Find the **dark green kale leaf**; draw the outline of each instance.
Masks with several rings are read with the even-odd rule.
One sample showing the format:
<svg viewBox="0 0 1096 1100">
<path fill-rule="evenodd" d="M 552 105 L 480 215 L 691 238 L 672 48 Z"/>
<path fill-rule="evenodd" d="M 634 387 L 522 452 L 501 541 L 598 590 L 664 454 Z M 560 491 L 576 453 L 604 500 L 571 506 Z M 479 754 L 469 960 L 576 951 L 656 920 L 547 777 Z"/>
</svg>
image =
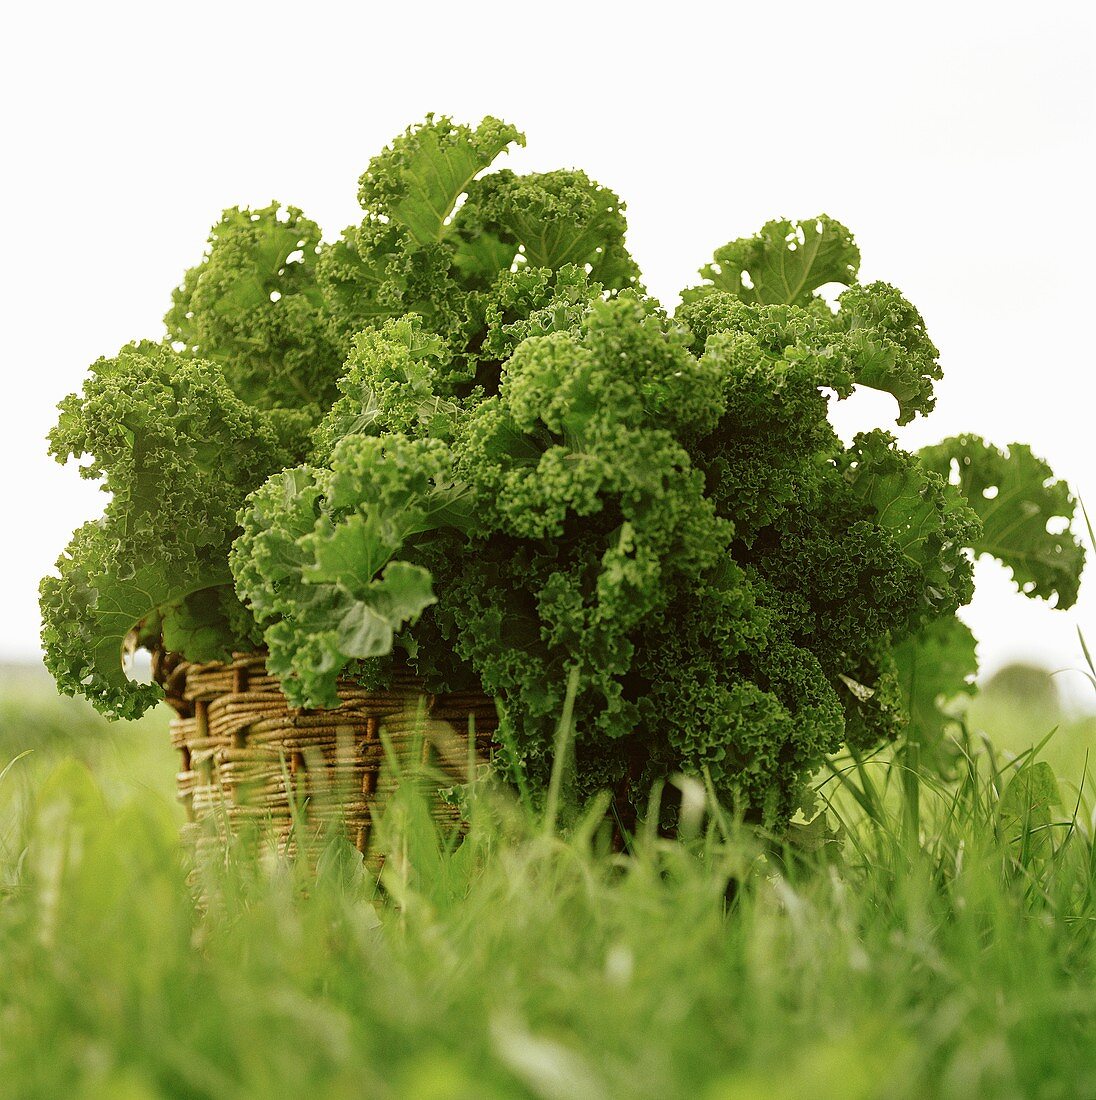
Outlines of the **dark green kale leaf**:
<svg viewBox="0 0 1096 1100">
<path fill-rule="evenodd" d="M 881 430 L 859 434 L 842 460 L 844 475 L 854 495 L 874 512 L 874 522 L 892 538 L 904 557 L 919 570 L 923 579 L 921 598 L 925 618 L 950 613 L 970 600 L 973 590 L 970 561 L 964 551 L 979 536 L 980 525 L 962 497 L 940 476 L 924 468 L 917 458 L 899 449 L 893 437 Z"/>
<path fill-rule="evenodd" d="M 785 820 L 805 794 L 804 781 L 822 758 L 840 744 L 844 721 L 838 698 L 813 654 L 782 636 L 777 618 L 764 607 L 763 587 L 755 585 L 748 573 L 726 559 L 695 585 L 683 587 L 668 605 L 649 618 L 637 638 L 636 666 L 645 685 L 639 707 L 649 754 L 646 768 L 638 773 L 632 794 L 638 801 L 651 781 L 677 769 L 708 778 L 726 803 L 773 825 Z"/>
<path fill-rule="evenodd" d="M 972 695 L 975 691 L 974 678 L 978 668 L 975 639 L 969 628 L 953 614 L 932 621 L 893 647 L 902 694 L 910 717 L 908 740 L 919 746 L 921 762 L 939 773 L 947 772 L 954 754 L 948 747 L 946 736 L 949 725 L 954 721 L 941 706 L 962 695 Z"/>
<path fill-rule="evenodd" d="M 471 411 L 457 438 L 457 469 L 472 489 L 479 523 L 466 558 L 476 566 L 455 571 L 439 590 L 445 609 L 438 612 L 457 648 L 504 703 L 504 728 L 533 774 L 543 773 L 570 669 L 579 669 L 577 754 L 603 779 L 625 767 L 626 755 L 609 751 L 605 743 L 627 739 L 636 729 L 639 713 L 633 691 L 635 632 L 693 576 L 720 565 L 733 532 L 703 496 L 703 481 L 674 432 L 687 437 L 719 416 L 720 366 L 713 358 L 695 359 L 686 346 L 688 335 L 645 301 L 625 295 L 592 305 L 578 333 L 559 331 L 525 340 L 505 366 L 500 392 Z M 595 782 L 581 767 L 580 785 Z"/>
</svg>

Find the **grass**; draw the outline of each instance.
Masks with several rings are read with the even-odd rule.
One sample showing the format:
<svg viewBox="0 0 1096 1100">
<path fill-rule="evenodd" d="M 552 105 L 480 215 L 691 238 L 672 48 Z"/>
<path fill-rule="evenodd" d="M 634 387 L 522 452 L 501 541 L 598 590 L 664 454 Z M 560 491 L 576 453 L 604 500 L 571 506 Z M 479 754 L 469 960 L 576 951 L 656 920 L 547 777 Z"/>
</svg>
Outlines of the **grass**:
<svg viewBox="0 0 1096 1100">
<path fill-rule="evenodd" d="M 488 787 L 471 800 L 471 829 L 461 845 L 435 832 L 413 783 L 402 788 L 379 833 L 388 857 L 380 882 L 338 841 L 320 848 L 314 867 L 230 853 L 194 868 L 180 851 L 163 714 L 133 727 L 112 727 L 8 674 L 0 707 L 0 771 L 31 743 L 37 751 L 12 763 L 0 782 L 0 1095 L 16 1097 L 323 1097 L 498 1098 L 700 1097 L 715 1100 L 766 1098 L 1076 1097 L 1096 1095 L 1096 864 L 1087 779 L 1054 784 L 1048 763 L 1029 751 L 1010 758 L 974 736 L 953 784 L 919 783 L 915 808 L 895 760 L 839 761 L 821 787 L 827 816 L 783 843 L 752 833 L 687 785 L 685 834 L 673 842 L 641 828 L 628 855 L 613 853 L 599 805 L 552 828 L 559 802 L 540 818 Z M 196 881 L 209 904 L 193 901 Z"/>
</svg>

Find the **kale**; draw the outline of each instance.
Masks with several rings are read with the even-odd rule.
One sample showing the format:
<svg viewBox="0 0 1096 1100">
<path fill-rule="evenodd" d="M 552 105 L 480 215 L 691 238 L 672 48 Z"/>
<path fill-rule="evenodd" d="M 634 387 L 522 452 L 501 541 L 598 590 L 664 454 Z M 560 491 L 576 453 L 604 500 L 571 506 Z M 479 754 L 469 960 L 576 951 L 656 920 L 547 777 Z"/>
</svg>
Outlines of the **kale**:
<svg viewBox="0 0 1096 1100">
<path fill-rule="evenodd" d="M 175 292 L 164 345 L 136 345 L 94 365 L 82 394 L 65 399 L 51 442 L 56 457 L 91 456 L 83 470 L 112 496 L 103 518 L 81 528 L 42 589 L 46 658 L 63 691 L 84 693 L 107 714 L 133 717 L 157 698 L 157 689 L 126 678 L 123 653 L 142 645 L 202 660 L 262 646 L 295 706 L 334 706 L 340 675 L 382 684 L 397 661 L 419 672 L 431 691 L 483 688 L 497 699 L 508 753 L 498 766 L 544 786 L 568 685 L 574 686 L 575 780 L 580 794 L 610 787 L 623 805 L 641 805 L 651 782 L 678 772 L 701 776 L 749 818 L 777 827 L 808 799 L 807 781 L 829 753 L 909 736 L 930 759 L 945 739 L 937 699 L 970 689 L 974 643 L 954 613 L 971 599 L 973 555 L 990 552 L 1011 567 L 1020 590 L 1067 606 L 1075 600 L 1084 552 L 1070 533 L 1074 498 L 1023 445 L 1002 451 L 965 435 L 912 455 L 882 425 L 844 446 L 829 423 L 829 406 L 865 386 L 893 394 L 899 425 L 932 412 L 941 367 L 919 312 L 890 284 L 858 282 L 860 252 L 847 228 L 830 218 L 768 222 L 757 235 L 722 246 L 672 316 L 646 294 L 626 245 L 625 208 L 615 193 L 573 170 L 520 175 L 491 165 L 524 135 L 493 117 L 473 128 L 431 115 L 373 158 L 358 185 L 363 218 L 330 244 L 296 207 L 227 211 L 211 235 L 208 254 Z"/>
</svg>

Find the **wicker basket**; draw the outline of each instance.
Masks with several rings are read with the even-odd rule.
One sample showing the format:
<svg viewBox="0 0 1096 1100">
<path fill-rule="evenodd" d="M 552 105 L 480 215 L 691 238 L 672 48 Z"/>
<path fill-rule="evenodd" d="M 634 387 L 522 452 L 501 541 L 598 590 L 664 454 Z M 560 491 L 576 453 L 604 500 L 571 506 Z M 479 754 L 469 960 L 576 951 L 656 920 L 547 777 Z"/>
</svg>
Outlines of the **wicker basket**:
<svg viewBox="0 0 1096 1100">
<path fill-rule="evenodd" d="M 199 846 L 223 844 L 228 835 L 255 827 L 282 851 L 297 849 L 303 828 L 310 835 L 320 834 L 333 823 L 343 826 L 357 849 L 365 853 L 372 824 L 398 781 L 391 766 L 393 756 L 402 766 L 424 764 L 437 779 L 435 788 L 467 780 L 471 762 L 490 756 L 497 718 L 493 700 L 479 693 L 430 696 L 410 673 L 397 674 L 386 691 L 368 691 L 350 682 L 339 682 L 340 707 L 332 710 L 302 710 L 290 707 L 276 678 L 267 672 L 263 655 L 240 654 L 230 663 L 195 664 L 167 655 L 158 659 L 154 672 L 177 716 L 171 720 L 171 737 L 182 758 L 178 781 L 179 797 L 188 815 L 183 835 Z M 457 808 L 435 797 L 432 810 L 439 823 L 458 823 Z"/>
</svg>

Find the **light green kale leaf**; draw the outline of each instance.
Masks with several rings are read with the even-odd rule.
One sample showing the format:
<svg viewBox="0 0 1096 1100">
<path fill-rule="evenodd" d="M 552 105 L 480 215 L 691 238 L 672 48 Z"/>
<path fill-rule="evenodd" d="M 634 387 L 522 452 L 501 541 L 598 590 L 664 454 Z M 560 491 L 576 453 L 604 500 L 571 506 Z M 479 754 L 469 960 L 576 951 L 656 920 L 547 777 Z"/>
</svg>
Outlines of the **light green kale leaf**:
<svg viewBox="0 0 1096 1100">
<path fill-rule="evenodd" d="M 170 340 L 196 356 L 219 363 L 232 389 L 247 402 L 261 408 L 307 409 L 313 416 L 332 401 L 341 358 L 330 333 L 323 292 L 317 281 L 318 259 L 322 249 L 320 228 L 295 207 L 273 203 L 262 210 L 228 209 L 210 233 L 208 251 L 201 263 L 187 272 L 182 285 L 173 292 L 173 306 L 164 319 Z"/>
<path fill-rule="evenodd" d="M 801 222 L 777 220 L 767 222 L 756 236 L 729 242 L 714 253 L 714 261 L 701 268 L 701 274 L 714 288 L 726 291 L 746 302 L 762 304 L 808 305 L 820 287 L 832 283 L 851 285 L 855 282 L 860 259 L 859 251 L 847 227 L 824 215 Z"/>
<path fill-rule="evenodd" d="M 922 316 L 894 287 L 882 282 L 851 286 L 839 296 L 840 309 L 835 319 L 845 335 L 844 346 L 837 345 L 848 358 L 850 375 L 855 383 L 891 393 L 899 403 L 899 425 L 908 423 L 918 414 L 927 415 L 935 407 L 934 384 L 942 378 L 937 348 L 928 337 Z"/>
<path fill-rule="evenodd" d="M 688 296 L 674 316 L 692 332 L 692 350 L 700 354 L 711 337 L 734 338 L 740 348 L 735 359 L 764 357 L 775 363 L 796 363 L 798 372 L 808 367 L 818 386 L 832 389 L 838 398 L 848 398 L 857 384 L 891 393 L 899 403 L 898 423 L 905 424 L 918 414 L 927 414 L 934 407 L 934 383 L 942 377 L 937 350 L 927 336 L 921 315 L 896 289 L 879 281 L 865 286 L 855 285 L 842 293 L 836 313 L 819 300 L 805 306 L 747 304 L 726 291 L 709 288 L 707 293 Z"/>
<path fill-rule="evenodd" d="M 489 239 L 497 242 L 501 250 L 504 242 L 511 242 L 507 268 L 519 250 L 522 262 L 530 266 L 557 270 L 571 263 L 587 271 L 591 279 L 612 290 L 638 286 L 639 271 L 624 245 L 626 230 L 625 205 L 613 191 L 594 182 L 582 171 L 566 170 L 519 175 L 503 169 L 480 179 L 469 191 L 468 199 L 454 220 L 454 232 L 459 241 Z"/>
<path fill-rule="evenodd" d="M 214 365 L 176 353 L 161 345 L 133 345 L 93 365 L 84 389 L 61 402 L 59 422 L 50 434 L 51 453 L 60 461 L 88 455 L 81 475 L 99 480 L 111 498 L 101 520 L 82 527 L 57 563 L 58 575 L 44 578 L 41 591 L 45 659 L 63 692 L 84 694 L 108 716 L 136 717 L 159 695 L 157 689 L 132 683 L 123 670 L 124 653 L 136 645 L 177 644 L 185 656 L 198 660 L 220 658 L 251 638 L 246 616 L 226 612 L 223 587 L 230 582 L 226 552 L 237 527 L 236 514 L 248 491 L 290 459 L 268 414 L 248 406 L 232 392 Z M 194 618 L 203 601 L 217 613 L 200 628 Z"/>
<path fill-rule="evenodd" d="M 474 130 L 443 116 L 435 118 L 431 113 L 422 124 L 410 127 L 386 149 L 372 160 L 359 182 L 359 202 L 366 211 L 374 215 L 382 215 L 404 226 L 419 245 L 439 242 L 456 204 L 475 178 L 512 144 L 525 145 L 524 135 L 512 126 L 488 115 Z"/>
<path fill-rule="evenodd" d="M 413 312 L 420 316 L 424 327 L 442 340 L 451 353 L 435 381 L 440 397 L 468 399 L 494 395 L 497 390 L 501 363 L 523 337 L 575 325 L 588 300 L 638 283 L 638 272 L 623 242 L 626 225 L 618 196 L 575 171 L 517 176 L 506 170 L 480 175 L 508 144 L 525 140 L 515 129 L 488 117 L 475 129 L 432 116 L 409 130 L 373 161 L 361 181 L 360 197 L 367 213 L 361 225 L 346 228 L 339 240 L 324 249 L 317 268 L 332 338 L 345 357 L 360 332 Z M 514 329 L 528 322 L 528 332 Z"/>
<path fill-rule="evenodd" d="M 567 332 L 577 336 L 591 304 L 602 296 L 603 286 L 599 283 L 590 281 L 585 271 L 576 265 L 568 264 L 555 271 L 527 266 L 503 272 L 496 278 L 489 291 L 478 299 L 483 311 L 474 315 L 473 324 L 484 334 L 476 354 L 479 359 L 504 363 L 520 343 L 532 336 L 543 336 L 555 332 Z"/>
<path fill-rule="evenodd" d="M 346 365 L 346 373 L 338 384 L 341 395 L 314 432 L 314 461 L 322 465 L 328 460 L 337 442 L 348 435 L 377 435 L 394 432 L 413 436 L 426 435 L 448 439 L 460 410 L 454 402 L 439 395 L 439 368 L 449 363 L 451 355 L 441 338 L 425 329 L 419 316 L 412 314 L 386 322 L 380 329 L 365 329 L 355 337 Z"/>
<path fill-rule="evenodd" d="M 111 568 L 117 540 L 103 521 L 93 521 L 78 529 L 57 564 L 58 575 L 44 577 L 40 587 L 44 660 L 62 693 L 84 695 L 100 713 L 113 718 L 135 719 L 163 696 L 157 685 L 132 682 L 125 671 L 125 658 L 142 645 L 155 645 L 157 633 L 188 598 L 231 580 L 226 561 L 203 555 L 186 565 L 154 558 L 124 568 L 124 578 Z M 209 660 L 227 656 L 226 639 L 209 633 L 185 650 L 194 659 Z"/>
<path fill-rule="evenodd" d="M 230 562 L 240 597 L 250 605 L 265 634 L 271 670 L 280 677 L 288 699 L 300 706 L 338 706 L 337 679 L 352 663 L 390 655 L 398 635 L 435 601 L 429 570 L 412 561 L 395 559 L 396 554 L 414 555 L 415 543 L 446 531 L 465 531 L 473 525 L 465 487 L 452 481 L 449 449 L 438 441 L 389 434 L 382 439 L 350 434 L 335 445 L 328 468 L 300 467 L 277 474 L 250 497 L 242 517 L 243 531 L 232 547 Z"/>
<path fill-rule="evenodd" d="M 346 228 L 338 241 L 325 248 L 318 266 L 318 279 L 322 287 L 330 332 L 345 357 L 360 330 L 380 326 L 387 320 L 415 312 L 426 319 L 429 330 L 445 335 L 459 330 L 467 304 L 467 293 L 454 278 L 453 251 L 446 243 L 418 244 L 402 224 L 367 217 L 360 225 Z"/>
<path fill-rule="evenodd" d="M 1027 595 L 1056 600 L 1058 608 L 1068 608 L 1076 602 L 1084 560 L 1084 548 L 1070 530 L 1076 504 L 1066 482 L 1054 479 L 1053 471 L 1024 444 L 1013 443 L 1003 451 L 972 435 L 962 435 L 922 449 L 918 454 L 924 466 L 944 478 L 954 478 L 963 496 L 981 521 L 981 533 L 968 544 L 976 554 L 989 553 L 1011 569 L 1016 585 Z"/>
<path fill-rule="evenodd" d="M 722 382 L 726 368 L 721 359 L 722 347 L 698 358 L 688 350 L 689 333 L 669 320 L 648 300 L 627 292 L 612 301 L 594 301 L 584 313 L 580 333 L 564 330 L 524 341 L 505 366 L 500 396 L 521 429 L 532 430 L 540 424 L 579 450 L 590 434 L 619 427 L 660 429 L 685 436 L 700 434 L 713 427 L 723 407 Z M 626 461 L 623 453 L 612 458 Z"/>
</svg>

